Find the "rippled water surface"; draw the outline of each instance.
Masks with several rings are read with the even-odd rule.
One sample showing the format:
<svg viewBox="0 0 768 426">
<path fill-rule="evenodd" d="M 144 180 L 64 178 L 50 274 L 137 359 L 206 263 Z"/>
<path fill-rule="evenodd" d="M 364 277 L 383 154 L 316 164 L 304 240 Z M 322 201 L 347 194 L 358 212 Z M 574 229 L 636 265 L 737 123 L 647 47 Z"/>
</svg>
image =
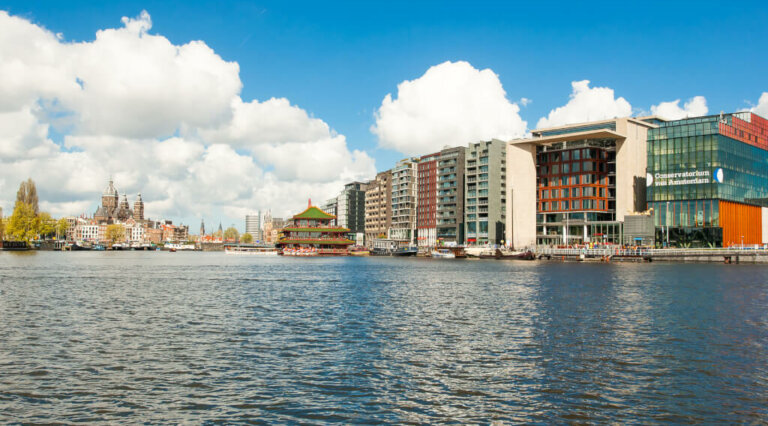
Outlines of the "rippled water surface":
<svg viewBox="0 0 768 426">
<path fill-rule="evenodd" d="M 330 422 L 531 422 L 546 423 L 614 421 L 624 423 L 699 422 L 766 422 L 768 411 L 768 267 L 741 265 L 657 264 L 573 264 L 503 261 L 463 261 L 386 258 L 329 258 L 311 259 L 236 257 L 213 253 L 97 252 L 59 253 L 7 253 L 0 253 L 0 422 L 199 422 L 203 421 Z"/>
</svg>

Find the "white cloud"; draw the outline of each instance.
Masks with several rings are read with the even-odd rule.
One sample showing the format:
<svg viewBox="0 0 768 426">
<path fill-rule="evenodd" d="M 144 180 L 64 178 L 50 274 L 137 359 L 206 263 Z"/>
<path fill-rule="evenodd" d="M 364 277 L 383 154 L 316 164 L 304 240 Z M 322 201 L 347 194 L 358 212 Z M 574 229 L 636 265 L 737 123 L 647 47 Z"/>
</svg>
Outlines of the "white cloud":
<svg viewBox="0 0 768 426">
<path fill-rule="evenodd" d="M 679 99 L 669 102 L 663 102 L 657 105 L 651 106 L 651 113 L 668 120 L 677 120 L 689 117 L 696 117 L 706 115 L 708 111 L 705 96 L 696 96 L 687 102 L 686 102 L 682 108 L 679 105 L 680 100 Z"/>
<path fill-rule="evenodd" d="M 234 99 L 232 106 L 233 119 L 216 129 L 205 129 L 200 132 L 204 138 L 230 144 L 241 147 L 255 149 L 261 144 L 293 142 L 308 142 L 331 137 L 332 133 L 330 128 L 326 123 L 319 119 L 311 117 L 302 109 L 291 104 L 286 98 L 272 98 L 263 102 L 255 101 L 244 103 L 239 97 Z"/>
<path fill-rule="evenodd" d="M 527 123 L 520 118 L 518 105 L 509 101 L 497 75 L 490 69 L 478 70 L 468 63 L 461 61 L 444 63 L 430 67 L 423 76 L 411 81 L 406 80 L 398 84 L 397 98 L 393 99 L 392 94 L 387 94 L 375 115 L 376 123 L 370 130 L 378 136 L 380 147 L 394 149 L 408 155 L 425 154 L 440 150 L 446 145 L 455 146 L 492 138 L 509 139 L 524 135 Z"/>
<path fill-rule="evenodd" d="M 768 119 L 768 92 L 763 92 L 758 101 L 758 105 L 751 109 L 752 112 L 759 115 L 764 118 Z"/>
<path fill-rule="evenodd" d="M 31 176 L 37 185 L 42 207 L 56 215 L 93 213 L 109 176 L 113 176 L 120 193 L 127 193 L 130 202 L 141 191 L 148 215 L 190 222 L 195 231 L 201 214 L 211 223 L 218 222 L 242 224 L 241 212 L 272 208 L 276 216 L 288 214 L 304 207 L 308 196 L 321 201 L 339 192 L 347 181 L 370 178 L 376 172 L 373 160 L 364 152 L 348 149 L 345 137 L 334 132 L 328 124 L 282 98 L 245 102 L 239 96 L 241 85 L 238 63 L 225 61 L 201 40 L 176 46 L 163 36 L 151 34 L 151 17 L 144 11 L 138 18 L 123 18 L 123 28 L 98 30 L 93 41 L 68 43 L 44 28 L 0 10 L 0 202 L 0 206 L 11 209 L 19 182 Z M 52 125 L 64 132 L 62 147 L 53 142 L 48 134 Z"/>
<path fill-rule="evenodd" d="M 537 124 L 537 128 L 544 128 L 591 121 L 630 116 L 632 112 L 631 105 L 623 97 L 615 98 L 613 89 L 606 87 L 589 87 L 589 80 L 571 82 L 573 91 L 567 104 L 551 110 L 547 117 L 542 117 Z"/>
</svg>

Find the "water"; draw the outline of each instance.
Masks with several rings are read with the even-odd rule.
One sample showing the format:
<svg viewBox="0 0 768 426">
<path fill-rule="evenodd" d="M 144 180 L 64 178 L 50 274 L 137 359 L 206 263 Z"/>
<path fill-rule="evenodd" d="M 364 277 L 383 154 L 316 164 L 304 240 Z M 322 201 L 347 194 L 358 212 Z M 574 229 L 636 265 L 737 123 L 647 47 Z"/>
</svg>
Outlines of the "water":
<svg viewBox="0 0 768 426">
<path fill-rule="evenodd" d="M 576 264 L 500 261 L 462 261 L 390 258 L 338 258 L 316 259 L 238 257 L 214 253 L 168 253 L 140 252 L 10 253 L 0 253 L 0 422 L 145 422 L 264 421 L 273 423 L 380 422 L 522 422 L 547 423 L 616 421 L 621 423 L 766 422 L 768 408 L 768 267 L 748 265 L 654 264 Z"/>
</svg>

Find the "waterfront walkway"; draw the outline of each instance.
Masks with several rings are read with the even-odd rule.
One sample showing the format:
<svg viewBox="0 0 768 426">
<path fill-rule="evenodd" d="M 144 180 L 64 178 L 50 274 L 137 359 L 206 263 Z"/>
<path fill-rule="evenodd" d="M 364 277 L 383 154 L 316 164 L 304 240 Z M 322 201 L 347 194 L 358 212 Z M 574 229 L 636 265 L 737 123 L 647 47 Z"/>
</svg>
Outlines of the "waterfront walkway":
<svg viewBox="0 0 768 426">
<path fill-rule="evenodd" d="M 584 248 L 553 248 L 541 247 L 536 249 L 536 257 L 540 259 L 557 259 L 600 260 L 609 261 L 613 259 L 620 260 L 669 261 L 694 261 L 736 263 L 768 263 L 768 249 L 739 248 L 689 249 L 655 249 L 639 248 L 635 249 L 605 248 L 588 249 Z"/>
</svg>

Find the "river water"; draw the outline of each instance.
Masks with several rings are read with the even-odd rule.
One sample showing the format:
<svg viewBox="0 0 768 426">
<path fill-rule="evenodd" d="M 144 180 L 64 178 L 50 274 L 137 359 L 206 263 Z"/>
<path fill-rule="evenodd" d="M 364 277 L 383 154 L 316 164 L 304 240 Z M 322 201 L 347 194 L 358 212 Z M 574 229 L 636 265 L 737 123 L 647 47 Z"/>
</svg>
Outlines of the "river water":
<svg viewBox="0 0 768 426">
<path fill-rule="evenodd" d="M 118 252 L 0 253 L 0 422 L 260 422 L 284 423 L 521 422 L 546 423 L 615 421 L 623 423 L 766 422 L 768 410 L 768 266 L 704 264 L 595 264 L 383 258 L 275 258 L 226 256 L 220 253 Z"/>
</svg>

